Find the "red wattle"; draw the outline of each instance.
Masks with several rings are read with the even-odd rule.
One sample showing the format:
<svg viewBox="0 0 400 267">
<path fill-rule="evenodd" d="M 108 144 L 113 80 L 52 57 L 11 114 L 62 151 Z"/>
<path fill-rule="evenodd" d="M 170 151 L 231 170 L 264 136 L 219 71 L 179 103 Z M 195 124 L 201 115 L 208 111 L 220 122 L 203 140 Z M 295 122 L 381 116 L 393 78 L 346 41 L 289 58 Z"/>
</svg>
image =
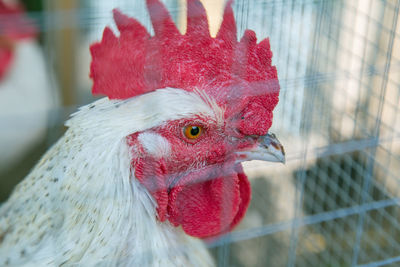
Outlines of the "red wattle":
<svg viewBox="0 0 400 267">
<path fill-rule="evenodd" d="M 184 231 L 189 235 L 204 238 L 220 235 L 230 230 L 240 222 L 246 211 L 250 201 L 251 190 L 246 176 L 242 173 L 236 173 L 232 173 L 219 177 L 206 177 L 207 180 L 199 179 L 198 174 L 189 175 L 183 178 L 169 193 L 168 214 L 168 218 L 171 223 L 176 226 L 181 225 Z"/>
<path fill-rule="evenodd" d="M 249 180 L 248 180 L 246 175 L 242 172 L 238 174 L 239 182 L 239 186 L 241 201 L 238 208 L 238 212 L 237 212 L 235 217 L 230 226 L 230 227 L 229 231 L 233 229 L 243 218 L 244 217 L 251 200 L 251 188 Z M 240 169 L 242 169 L 241 166 Z"/>
</svg>

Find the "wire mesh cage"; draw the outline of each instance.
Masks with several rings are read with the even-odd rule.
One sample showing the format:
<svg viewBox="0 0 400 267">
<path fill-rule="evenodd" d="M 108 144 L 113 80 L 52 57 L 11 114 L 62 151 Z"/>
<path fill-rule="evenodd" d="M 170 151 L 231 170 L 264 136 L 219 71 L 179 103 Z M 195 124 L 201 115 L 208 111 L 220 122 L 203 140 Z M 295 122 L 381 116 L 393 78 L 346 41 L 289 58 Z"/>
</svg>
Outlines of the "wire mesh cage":
<svg viewBox="0 0 400 267">
<path fill-rule="evenodd" d="M 288 150 L 297 145 L 286 167 L 292 169 L 294 191 L 283 192 L 277 201 L 292 201 L 292 214 L 284 222 L 264 223 L 257 231 L 253 228 L 248 231 L 258 240 L 280 240 L 281 248 L 278 254 L 272 248 L 274 256 L 268 257 L 266 252 L 259 252 L 265 256 L 265 261 L 255 263 L 261 266 L 268 261 L 271 265 L 284 266 L 379 266 L 397 262 L 399 258 L 398 205 L 399 167 L 398 127 L 399 91 L 399 17 L 399 1 L 257 1 L 248 5 L 251 20 L 247 24 L 259 25 L 271 39 L 282 85 L 281 104 L 274 120 L 276 129 L 287 134 Z M 265 193 L 259 191 L 260 199 L 265 198 Z M 287 197 L 287 193 L 295 193 L 294 198 Z M 281 236 L 285 232 L 287 243 Z M 268 22 L 260 23 L 262 18 Z M 277 178 L 283 174 L 278 171 Z M 252 199 L 256 203 L 262 200 Z"/>
<path fill-rule="evenodd" d="M 259 40 L 269 36 L 273 53 L 273 64 L 277 66 L 281 88 L 280 101 L 275 111 L 272 132 L 278 134 L 287 152 L 287 165 L 274 166 L 259 162 L 245 163 L 245 170 L 251 180 L 253 196 L 247 215 L 237 229 L 221 238 L 207 243 L 218 266 L 400 266 L 400 111 L 400 0 L 295 0 L 236 0 L 233 5 L 240 37 L 248 27 L 256 32 Z M 40 26 L 46 59 L 55 70 L 55 76 L 60 88 L 61 104 L 51 112 L 59 115 L 49 120 L 52 130 L 61 125 L 69 113 L 79 105 L 92 101 L 90 94 L 91 83 L 88 77 L 90 59 L 88 44 L 100 39 L 104 25 L 113 25 L 111 9 L 117 7 L 139 20 L 151 31 L 150 20 L 145 10 L 145 1 L 138 0 L 100 1 L 87 0 L 64 3 L 60 1 L 45 1 L 46 11 L 30 13 Z M 224 1 L 202 1 L 209 13 L 211 31 L 218 29 Z M 184 31 L 184 1 L 166 0 L 166 4 L 178 26 Z M 1 181 L 22 178 L 22 174 L 8 169 L 1 174 Z M 44 147 L 51 145 L 62 131 L 49 131 Z M 9 169 L 18 169 L 18 164 Z"/>
</svg>

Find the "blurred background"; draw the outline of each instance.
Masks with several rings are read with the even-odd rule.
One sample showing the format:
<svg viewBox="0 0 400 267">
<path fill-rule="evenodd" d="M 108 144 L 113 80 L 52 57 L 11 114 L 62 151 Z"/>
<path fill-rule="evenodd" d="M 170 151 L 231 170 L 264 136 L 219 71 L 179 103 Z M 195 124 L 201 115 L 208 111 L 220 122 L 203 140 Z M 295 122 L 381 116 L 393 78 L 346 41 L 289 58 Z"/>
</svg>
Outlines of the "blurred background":
<svg viewBox="0 0 400 267">
<path fill-rule="evenodd" d="M 288 153 L 286 165 L 270 165 L 256 161 L 245 164 L 245 170 L 252 182 L 253 198 L 248 213 L 239 227 L 232 233 L 208 244 L 219 266 L 400 266 L 400 35 L 399 0 L 235 0 L 234 8 L 240 37 L 247 28 L 255 30 L 259 40 L 269 36 L 281 86 L 280 101 L 275 111 L 272 132 L 276 133 Z M 65 131 L 64 122 L 79 106 L 92 102 L 91 82 L 88 76 L 90 61 L 89 45 L 101 38 L 102 31 L 107 24 L 115 30 L 111 10 L 117 7 L 125 13 L 136 18 L 150 29 L 150 21 L 143 0 L 21 0 L 27 11 L 25 25 L 34 25 L 34 33 L 25 38 L 16 38 L 12 45 L 3 38 L 7 32 L 0 30 L 0 50 L 12 49 L 15 55 L 10 64 L 7 52 L 0 52 L 0 63 L 10 69 L 3 70 L 0 65 L 0 202 L 5 201 L 13 188 L 29 171 L 41 156 Z M 202 0 L 209 15 L 211 35 L 216 33 L 220 24 L 224 0 Z M 178 26 L 184 33 L 186 13 L 184 0 L 164 0 Z M 7 12 L 0 14 L 0 29 L 7 24 Z M 15 6 L 17 1 L 7 0 L 8 5 Z"/>
</svg>

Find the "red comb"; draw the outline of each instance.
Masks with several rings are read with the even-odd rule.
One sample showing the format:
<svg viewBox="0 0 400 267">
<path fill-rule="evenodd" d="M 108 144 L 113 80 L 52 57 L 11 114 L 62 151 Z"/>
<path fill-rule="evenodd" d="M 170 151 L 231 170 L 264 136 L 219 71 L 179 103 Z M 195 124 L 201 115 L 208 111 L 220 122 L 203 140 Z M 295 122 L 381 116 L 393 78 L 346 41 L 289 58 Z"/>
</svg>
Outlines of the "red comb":
<svg viewBox="0 0 400 267">
<path fill-rule="evenodd" d="M 9 37 L 13 39 L 18 39 L 31 38 L 35 36 L 37 31 L 35 25 L 34 27 L 34 22 L 25 15 L 25 10 L 21 4 L 9 5 L 0 0 L 0 35 Z"/>
<path fill-rule="evenodd" d="M 238 124 L 244 134 L 265 134 L 272 122 L 272 111 L 278 102 L 279 86 L 276 69 L 271 63 L 272 54 L 268 38 L 257 44 L 256 34 L 250 30 L 246 30 L 240 42 L 237 41 L 236 24 L 230 0 L 226 5 L 221 26 L 216 38 L 210 36 L 206 12 L 199 0 L 187 0 L 187 30 L 185 35 L 180 34 L 164 5 L 158 0 L 147 0 L 147 5 L 155 33 L 152 37 L 139 22 L 122 14 L 118 10 L 114 10 L 114 19 L 121 35 L 117 38 L 109 28 L 105 28 L 101 42 L 91 45 L 92 60 L 90 77 L 94 80 L 92 94 L 105 94 L 111 99 L 124 99 L 167 87 L 179 88 L 189 91 L 202 90 L 216 99 L 218 103 L 226 106 L 226 117 L 237 113 L 238 107 L 242 112 L 241 117 L 252 117 L 252 120 L 239 120 Z"/>
</svg>

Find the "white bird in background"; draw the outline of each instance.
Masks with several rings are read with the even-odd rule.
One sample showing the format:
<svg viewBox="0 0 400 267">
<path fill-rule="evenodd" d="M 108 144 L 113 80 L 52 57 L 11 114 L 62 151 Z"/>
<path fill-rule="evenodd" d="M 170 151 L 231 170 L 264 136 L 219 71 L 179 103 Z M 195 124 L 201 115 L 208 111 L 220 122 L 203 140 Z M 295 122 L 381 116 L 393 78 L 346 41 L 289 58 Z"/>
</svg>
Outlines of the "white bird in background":
<svg viewBox="0 0 400 267">
<path fill-rule="evenodd" d="M 48 124 L 49 113 L 50 109 L 54 108 L 56 103 L 54 96 L 55 87 L 51 82 L 49 75 L 41 49 L 35 39 L 37 33 L 32 21 L 26 15 L 21 5 L 7 1 L 0 0 L 0 170 L 14 164 L 45 136 Z"/>
<path fill-rule="evenodd" d="M 91 75 L 94 82 L 93 93 L 109 96 L 81 108 L 66 124 L 68 129 L 64 136 L 47 152 L 28 176 L 16 188 L 10 198 L 0 209 L 0 266 L 209 266 L 214 264 L 201 239 L 217 237 L 232 230 L 244 217 L 251 198 L 250 184 L 240 162 L 256 159 L 279 162 L 285 161 L 283 147 L 274 135 L 267 132 L 272 124 L 272 112 L 278 102 L 279 88 L 276 68 L 271 64 L 272 53 L 267 39 L 258 43 L 254 31 L 247 30 L 241 40 L 237 42 L 236 25 L 230 0 L 226 5 L 222 25 L 215 39 L 210 36 L 205 10 L 199 0 L 188 0 L 187 34 L 181 35 L 160 0 L 146 0 L 155 33 L 152 37 L 140 23 L 115 10 L 114 18 L 120 33 L 118 38 L 108 27 L 104 31 L 102 40 L 91 47 L 92 58 Z"/>
</svg>

